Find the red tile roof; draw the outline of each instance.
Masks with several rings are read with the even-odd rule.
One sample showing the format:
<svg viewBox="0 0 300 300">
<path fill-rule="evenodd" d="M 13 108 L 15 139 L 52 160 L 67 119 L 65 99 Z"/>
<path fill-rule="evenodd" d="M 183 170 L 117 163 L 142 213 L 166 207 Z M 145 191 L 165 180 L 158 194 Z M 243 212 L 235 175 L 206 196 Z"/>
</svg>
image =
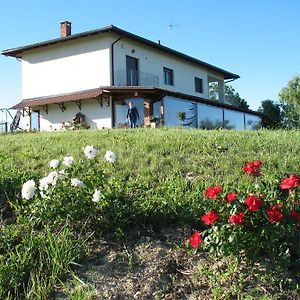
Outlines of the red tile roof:
<svg viewBox="0 0 300 300">
<path fill-rule="evenodd" d="M 96 98 L 102 94 L 103 90 L 99 88 L 95 88 L 97 89 L 86 90 L 72 93 L 56 95 L 52 96 L 39 97 L 35 98 L 25 99 L 21 102 L 13 106 L 12 109 L 21 109 L 27 107 L 32 107 L 43 106 L 49 104 L 56 104 L 68 102 L 75 102 L 81 100 Z"/>
</svg>

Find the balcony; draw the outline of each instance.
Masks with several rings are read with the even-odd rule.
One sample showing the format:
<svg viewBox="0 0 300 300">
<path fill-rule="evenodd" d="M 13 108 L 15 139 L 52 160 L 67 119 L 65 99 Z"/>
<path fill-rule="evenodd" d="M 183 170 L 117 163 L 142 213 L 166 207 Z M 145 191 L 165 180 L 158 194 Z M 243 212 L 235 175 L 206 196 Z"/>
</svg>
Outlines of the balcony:
<svg viewBox="0 0 300 300">
<path fill-rule="evenodd" d="M 159 85 L 159 77 L 152 74 L 150 74 L 133 70 L 120 70 L 115 72 L 115 85 L 120 86 L 133 86 L 154 87 L 158 87 Z"/>
</svg>

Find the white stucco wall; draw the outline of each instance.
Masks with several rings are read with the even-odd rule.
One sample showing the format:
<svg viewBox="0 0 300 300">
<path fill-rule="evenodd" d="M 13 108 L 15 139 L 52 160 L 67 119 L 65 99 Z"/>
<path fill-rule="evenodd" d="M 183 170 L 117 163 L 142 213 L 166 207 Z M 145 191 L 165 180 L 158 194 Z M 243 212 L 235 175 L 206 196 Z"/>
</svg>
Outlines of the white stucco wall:
<svg viewBox="0 0 300 300">
<path fill-rule="evenodd" d="M 85 115 L 86 123 L 93 129 L 112 128 L 112 109 L 111 102 L 109 107 L 105 101 L 103 101 L 103 107 L 101 107 L 97 100 L 93 99 L 81 101 L 81 111 L 76 104 L 72 102 L 68 102 L 64 104 L 66 108 L 63 112 L 57 104 L 49 105 L 48 108 L 48 114 L 41 108 L 35 108 L 40 110 L 40 131 L 56 131 L 62 129 L 63 122 L 65 123 L 74 119 L 76 114 L 79 112 Z"/>
<path fill-rule="evenodd" d="M 116 35 L 102 34 L 69 41 L 65 43 L 60 43 L 45 47 L 42 47 L 25 52 L 22 61 L 22 99 L 32 98 L 66 93 L 95 88 L 102 86 L 111 86 L 111 44 L 120 36 Z M 159 77 L 159 87 L 170 90 L 184 93 L 206 98 L 208 98 L 208 78 L 215 78 L 222 81 L 224 80 L 223 75 L 214 72 L 206 68 L 164 52 L 131 40 L 126 38 L 121 38 L 114 46 L 114 57 L 115 83 L 118 84 L 117 80 L 119 71 L 124 71 L 124 76 L 126 76 L 126 55 L 137 58 L 139 63 L 139 71 L 145 73 L 152 74 Z M 174 85 L 165 85 L 163 75 L 163 66 L 173 70 L 174 78 Z M 195 76 L 203 79 L 203 93 L 195 92 Z"/>
<path fill-rule="evenodd" d="M 22 98 L 24 99 L 65 93 L 96 88 L 100 86 L 106 86 L 110 85 L 110 53 L 111 37 L 102 34 L 101 37 L 95 36 L 74 40 L 45 47 L 41 47 L 30 51 L 25 52 L 22 61 Z"/>
<path fill-rule="evenodd" d="M 114 47 L 115 53 L 114 57 L 115 63 L 115 75 L 118 71 L 126 69 L 126 55 L 133 57 L 138 59 L 139 71 L 159 76 L 159 85 L 161 88 L 184 93 L 200 97 L 208 98 L 208 77 L 213 77 L 224 81 L 222 74 L 218 74 L 196 64 L 155 49 L 127 39 L 121 39 Z M 163 67 L 165 67 L 173 70 L 174 78 L 174 85 L 165 85 L 163 75 Z M 197 77 L 202 78 L 203 82 L 203 93 L 195 92 L 195 85 L 194 78 Z"/>
</svg>

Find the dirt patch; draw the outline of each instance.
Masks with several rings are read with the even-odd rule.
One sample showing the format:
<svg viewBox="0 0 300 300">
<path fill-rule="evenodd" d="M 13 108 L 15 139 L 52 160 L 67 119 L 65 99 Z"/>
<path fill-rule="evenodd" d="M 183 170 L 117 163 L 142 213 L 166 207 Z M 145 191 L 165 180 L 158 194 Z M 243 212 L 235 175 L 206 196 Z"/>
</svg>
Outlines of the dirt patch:
<svg viewBox="0 0 300 300">
<path fill-rule="evenodd" d="M 213 259 L 206 253 L 200 251 L 196 254 L 189 253 L 183 246 L 190 233 L 186 230 L 175 228 L 166 228 L 159 233 L 147 232 L 142 234 L 138 231 L 132 232 L 128 235 L 125 242 L 117 243 L 108 238 L 97 241 L 90 259 L 78 268 L 76 275 L 82 282 L 93 290 L 93 295 L 90 299 L 191 299 L 237 299 L 246 295 L 248 299 L 257 299 L 261 296 L 268 297 L 262 299 L 299 299 L 294 294 L 277 290 L 276 283 L 271 284 L 267 278 L 265 282 L 261 282 L 261 276 L 253 269 L 247 269 L 246 265 L 231 258 L 225 258 Z M 66 299 L 63 293 L 57 293 L 54 299 Z"/>
</svg>

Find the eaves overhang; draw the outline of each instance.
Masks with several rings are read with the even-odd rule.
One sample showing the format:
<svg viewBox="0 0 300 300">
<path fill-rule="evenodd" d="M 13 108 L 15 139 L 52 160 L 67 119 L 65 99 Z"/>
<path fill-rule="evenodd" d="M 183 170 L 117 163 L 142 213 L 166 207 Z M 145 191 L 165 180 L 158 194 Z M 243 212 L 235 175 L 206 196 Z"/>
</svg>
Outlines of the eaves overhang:
<svg viewBox="0 0 300 300">
<path fill-rule="evenodd" d="M 225 70 L 185 54 L 152 41 L 119 28 L 113 25 L 109 26 L 93 30 L 75 34 L 50 40 L 19 47 L 8 49 L 1 52 L 2 55 L 14 57 L 21 59 L 24 53 L 27 51 L 51 45 L 59 44 L 78 39 L 84 38 L 90 36 L 102 34 L 107 33 L 113 33 L 119 36 L 127 38 L 141 43 L 149 46 L 156 49 L 194 63 L 213 71 L 219 73 L 223 74 L 225 80 L 230 79 L 237 79 L 241 76 Z"/>
</svg>

